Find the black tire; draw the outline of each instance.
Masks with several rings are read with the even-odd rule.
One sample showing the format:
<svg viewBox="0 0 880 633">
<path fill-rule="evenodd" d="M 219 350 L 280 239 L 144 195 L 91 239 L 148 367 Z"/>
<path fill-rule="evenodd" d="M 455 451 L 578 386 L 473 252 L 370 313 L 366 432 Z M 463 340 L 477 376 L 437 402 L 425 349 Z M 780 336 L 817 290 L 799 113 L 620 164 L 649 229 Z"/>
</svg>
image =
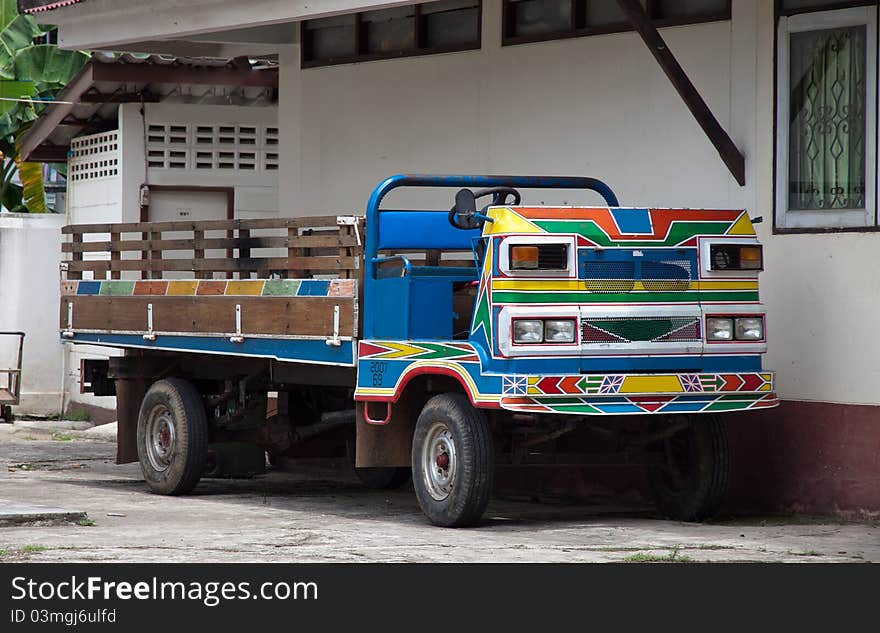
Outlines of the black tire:
<svg viewBox="0 0 880 633">
<path fill-rule="evenodd" d="M 145 395 L 139 414 L 137 434 L 137 443 L 139 459 L 144 478 L 152 492 L 165 495 L 181 495 L 191 492 L 199 481 L 205 469 L 208 443 L 208 427 L 206 413 L 200 394 L 192 384 L 178 377 L 158 381 L 152 385 Z"/>
<path fill-rule="evenodd" d="M 699 522 L 709 518 L 717 512 L 727 488 L 729 476 L 729 455 L 724 426 L 718 415 L 693 415 L 691 426 L 663 441 L 663 454 L 666 458 L 666 465 L 653 468 L 651 474 L 651 486 L 657 509 L 662 515 L 671 519 L 687 522 Z M 681 420 L 680 416 L 672 419 L 671 424 Z"/>
<path fill-rule="evenodd" d="M 494 477 L 494 451 L 491 432 L 485 414 L 472 406 L 464 394 L 451 393 L 436 396 L 429 400 L 420 413 L 415 429 L 412 451 L 412 468 L 414 487 L 420 507 L 433 524 L 444 527 L 463 527 L 476 524 L 482 516 L 488 504 Z M 436 474 L 448 473 L 448 486 L 441 488 L 436 477 L 428 472 L 427 468 L 437 466 Z M 451 447 L 454 452 L 446 451 L 446 470 L 439 460 L 445 447 Z"/>
<path fill-rule="evenodd" d="M 376 467 L 372 468 L 355 468 L 355 473 L 358 478 L 366 487 L 376 490 L 392 490 L 400 488 L 410 480 L 411 476 L 411 468 L 407 467 Z"/>
</svg>

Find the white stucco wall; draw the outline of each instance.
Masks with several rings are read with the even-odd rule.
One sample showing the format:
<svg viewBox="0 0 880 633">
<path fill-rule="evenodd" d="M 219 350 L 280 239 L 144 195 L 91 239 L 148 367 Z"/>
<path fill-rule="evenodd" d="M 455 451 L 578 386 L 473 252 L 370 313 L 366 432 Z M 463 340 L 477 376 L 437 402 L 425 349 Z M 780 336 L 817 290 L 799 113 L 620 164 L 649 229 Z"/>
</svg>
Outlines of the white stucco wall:
<svg viewBox="0 0 880 633">
<path fill-rule="evenodd" d="M 59 299 L 60 229 L 64 222 L 64 216 L 52 214 L 15 214 L 1 213 L 0 218 L 0 331 L 22 331 L 26 333 L 23 355 L 21 405 L 15 410 L 19 413 L 42 414 L 57 414 L 61 409 L 62 355 L 57 329 Z M 14 339 L 0 339 L 0 366 L 8 368 L 15 352 L 9 348 Z M 5 387 L 7 377 L 0 374 L 0 379 Z"/>
<path fill-rule="evenodd" d="M 293 215 L 362 211 L 372 187 L 385 176 L 399 172 L 502 173 L 588 175 L 606 179 L 626 205 L 744 208 L 766 220 L 757 229 L 766 246 L 766 271 L 762 277 L 762 297 L 768 306 L 770 347 L 765 366 L 777 370 L 781 397 L 788 399 L 880 404 L 878 350 L 874 324 L 880 319 L 880 279 L 874 274 L 874 254 L 880 245 L 880 234 L 771 235 L 773 200 L 773 3 L 760 0 L 733 0 L 733 20 L 662 30 L 668 44 L 723 126 L 747 157 L 747 187 L 738 186 L 638 36 L 631 32 L 501 48 L 501 0 L 484 0 L 483 47 L 477 51 L 301 70 L 296 46 L 282 53 L 279 120 L 283 139 L 279 184 L 281 213 Z M 430 191 L 408 199 L 447 204 L 449 194 Z M 569 194 L 542 194 L 545 202 L 573 201 Z"/>
</svg>

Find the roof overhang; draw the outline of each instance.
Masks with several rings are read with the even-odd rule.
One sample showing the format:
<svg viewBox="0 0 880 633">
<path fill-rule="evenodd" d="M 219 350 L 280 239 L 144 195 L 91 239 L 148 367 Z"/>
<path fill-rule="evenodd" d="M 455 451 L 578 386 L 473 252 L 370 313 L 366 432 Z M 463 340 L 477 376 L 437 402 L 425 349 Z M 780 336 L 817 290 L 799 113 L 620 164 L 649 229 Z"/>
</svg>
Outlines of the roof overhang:
<svg viewBox="0 0 880 633">
<path fill-rule="evenodd" d="M 18 7 L 20 12 L 30 14 L 48 11 L 76 4 L 84 0 L 18 0 Z"/>
<path fill-rule="evenodd" d="M 87 63 L 56 98 L 56 102 L 46 108 L 23 137 L 21 143 L 21 154 L 24 159 L 37 162 L 65 162 L 71 138 L 82 134 L 103 131 L 116 128 L 118 104 L 129 102 L 157 102 L 166 99 L 170 88 L 204 86 L 207 92 L 213 87 L 230 87 L 243 94 L 249 90 L 258 94 L 278 90 L 278 68 L 259 68 L 213 59 L 214 65 L 208 65 L 208 60 L 196 60 L 190 65 L 171 59 L 159 64 L 152 60 L 137 60 L 130 63 L 107 63 L 94 59 Z"/>
<path fill-rule="evenodd" d="M 212 41 L 228 42 L 241 48 L 267 43 L 257 28 L 359 11 L 414 4 L 414 0 L 274 0 L 204 0 L 192 3 L 183 3 L 178 0 L 151 0 L 147 2 L 133 2 L 122 0 L 81 0 L 65 5 L 44 1 L 45 6 L 54 8 L 50 13 L 45 10 L 33 14 L 36 20 L 59 26 L 59 43 L 63 48 L 86 50 L 144 50 L 130 47 L 140 42 L 186 40 L 194 36 L 205 36 Z M 20 6 L 27 11 L 27 4 L 41 4 L 40 0 L 19 0 Z M 253 28 L 251 40 L 242 40 L 241 33 Z"/>
</svg>

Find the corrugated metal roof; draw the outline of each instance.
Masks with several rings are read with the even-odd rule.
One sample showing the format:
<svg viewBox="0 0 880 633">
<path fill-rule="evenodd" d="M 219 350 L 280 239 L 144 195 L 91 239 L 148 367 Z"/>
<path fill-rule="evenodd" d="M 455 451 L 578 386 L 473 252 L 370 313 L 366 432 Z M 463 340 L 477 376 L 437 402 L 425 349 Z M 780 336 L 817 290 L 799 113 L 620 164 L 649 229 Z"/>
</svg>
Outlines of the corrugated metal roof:
<svg viewBox="0 0 880 633">
<path fill-rule="evenodd" d="M 18 10 L 22 13 L 35 13 L 49 11 L 81 2 L 84 0 L 18 0 Z"/>
</svg>

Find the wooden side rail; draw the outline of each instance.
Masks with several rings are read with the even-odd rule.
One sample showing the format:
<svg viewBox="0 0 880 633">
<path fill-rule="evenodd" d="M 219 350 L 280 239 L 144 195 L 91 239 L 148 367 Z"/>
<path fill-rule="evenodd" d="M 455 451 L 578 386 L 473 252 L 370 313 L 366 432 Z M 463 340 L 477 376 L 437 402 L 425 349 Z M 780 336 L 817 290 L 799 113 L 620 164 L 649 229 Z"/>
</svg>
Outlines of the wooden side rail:
<svg viewBox="0 0 880 633">
<path fill-rule="evenodd" d="M 362 257 L 363 219 L 350 216 L 321 216 L 320 217 L 124 223 L 72 225 L 63 227 L 62 233 L 71 239 L 62 244 L 62 252 L 70 256 L 65 263 L 68 280 L 83 280 L 83 273 L 91 273 L 93 279 L 121 280 L 123 272 L 140 273 L 126 278 L 163 279 L 166 272 L 192 272 L 194 279 L 211 279 L 214 273 L 220 273 L 223 277 L 240 279 L 277 277 L 295 279 L 307 278 L 317 274 L 357 279 Z M 254 256 L 253 249 L 276 249 L 274 256 Z M 260 231 L 272 234 L 255 235 Z M 217 231 L 217 236 L 205 235 Z"/>
</svg>

